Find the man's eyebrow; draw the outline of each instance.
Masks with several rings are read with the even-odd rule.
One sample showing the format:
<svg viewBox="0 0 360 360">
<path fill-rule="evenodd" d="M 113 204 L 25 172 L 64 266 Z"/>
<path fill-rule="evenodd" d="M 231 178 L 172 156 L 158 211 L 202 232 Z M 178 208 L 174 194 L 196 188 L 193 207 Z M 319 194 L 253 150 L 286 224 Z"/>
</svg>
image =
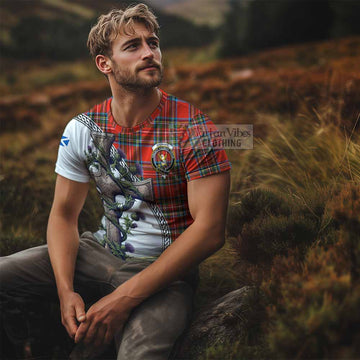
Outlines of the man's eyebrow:
<svg viewBox="0 0 360 360">
<path fill-rule="evenodd" d="M 136 37 L 131 39 L 130 39 L 124 42 L 121 46 L 121 47 L 125 47 L 130 44 L 134 43 L 139 42 L 141 41 L 141 37 Z M 156 40 L 158 42 L 160 41 L 158 37 L 154 36 L 151 36 L 146 39 L 147 41 L 151 41 Z"/>
<path fill-rule="evenodd" d="M 151 37 L 147 38 L 147 41 L 156 40 L 158 42 L 160 42 L 159 38 L 156 36 L 149 36 Z"/>
<path fill-rule="evenodd" d="M 138 42 L 142 39 L 139 37 L 135 37 L 137 38 L 133 38 L 128 40 L 124 42 L 121 46 L 122 47 L 126 46 L 135 42 Z"/>
</svg>

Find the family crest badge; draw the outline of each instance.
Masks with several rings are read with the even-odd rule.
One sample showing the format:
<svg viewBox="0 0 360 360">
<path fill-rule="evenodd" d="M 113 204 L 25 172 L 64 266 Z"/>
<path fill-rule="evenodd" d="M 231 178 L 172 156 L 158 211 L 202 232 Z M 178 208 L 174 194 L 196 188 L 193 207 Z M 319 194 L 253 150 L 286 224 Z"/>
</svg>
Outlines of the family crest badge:
<svg viewBox="0 0 360 360">
<path fill-rule="evenodd" d="M 151 159 L 152 165 L 157 172 L 161 173 L 164 178 L 166 178 L 166 176 L 170 171 L 173 167 L 175 162 L 175 156 L 173 150 L 173 146 L 167 143 L 158 143 L 153 146 L 152 149 L 153 150 Z"/>
</svg>

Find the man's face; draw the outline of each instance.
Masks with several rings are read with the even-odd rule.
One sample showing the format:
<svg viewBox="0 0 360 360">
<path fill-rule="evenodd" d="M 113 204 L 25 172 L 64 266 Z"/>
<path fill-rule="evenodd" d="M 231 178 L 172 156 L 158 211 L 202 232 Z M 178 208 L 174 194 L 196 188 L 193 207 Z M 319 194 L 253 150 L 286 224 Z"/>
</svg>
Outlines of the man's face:
<svg viewBox="0 0 360 360">
<path fill-rule="evenodd" d="M 129 89 L 149 89 L 157 86 L 161 83 L 162 77 L 161 50 L 160 50 L 158 37 L 153 33 L 149 32 L 145 25 L 141 23 L 135 23 L 133 28 L 135 33 L 130 35 L 120 34 L 117 36 L 112 45 L 111 67 L 114 78 L 117 83 L 122 86 Z"/>
</svg>

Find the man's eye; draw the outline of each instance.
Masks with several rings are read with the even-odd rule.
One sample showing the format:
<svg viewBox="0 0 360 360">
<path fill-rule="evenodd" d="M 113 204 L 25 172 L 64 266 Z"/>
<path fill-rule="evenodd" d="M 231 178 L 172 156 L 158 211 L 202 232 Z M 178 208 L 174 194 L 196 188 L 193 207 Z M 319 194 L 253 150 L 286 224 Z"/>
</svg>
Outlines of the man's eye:
<svg viewBox="0 0 360 360">
<path fill-rule="evenodd" d="M 132 45 L 128 45 L 125 49 L 126 50 L 133 50 L 137 48 L 137 44 L 130 44 Z"/>
<path fill-rule="evenodd" d="M 149 44 L 149 46 L 153 48 L 157 48 L 159 45 L 157 41 L 150 41 Z"/>
</svg>

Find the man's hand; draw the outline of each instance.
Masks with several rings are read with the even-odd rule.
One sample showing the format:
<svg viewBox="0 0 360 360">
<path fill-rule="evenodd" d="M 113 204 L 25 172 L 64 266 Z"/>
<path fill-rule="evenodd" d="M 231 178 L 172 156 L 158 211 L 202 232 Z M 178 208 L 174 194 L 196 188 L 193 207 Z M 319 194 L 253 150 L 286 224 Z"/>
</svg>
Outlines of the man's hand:
<svg viewBox="0 0 360 360">
<path fill-rule="evenodd" d="M 132 300 L 126 297 L 119 296 L 118 292 L 116 291 L 104 297 L 90 307 L 86 315 L 86 320 L 81 323 L 75 335 L 75 342 L 78 343 L 82 341 L 87 345 L 92 344 L 92 348 L 99 349 L 103 349 L 105 345 L 110 343 L 117 332 L 121 331 L 130 314 L 131 311 L 137 303 L 133 303 Z"/>
<path fill-rule="evenodd" d="M 83 300 L 79 294 L 71 291 L 61 296 L 60 299 L 61 317 L 63 326 L 65 327 L 69 335 L 73 339 L 75 339 L 75 335 L 78 329 L 78 323 L 84 322 L 86 318 L 85 311 L 85 305 Z"/>
</svg>

